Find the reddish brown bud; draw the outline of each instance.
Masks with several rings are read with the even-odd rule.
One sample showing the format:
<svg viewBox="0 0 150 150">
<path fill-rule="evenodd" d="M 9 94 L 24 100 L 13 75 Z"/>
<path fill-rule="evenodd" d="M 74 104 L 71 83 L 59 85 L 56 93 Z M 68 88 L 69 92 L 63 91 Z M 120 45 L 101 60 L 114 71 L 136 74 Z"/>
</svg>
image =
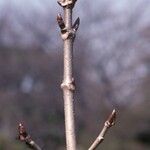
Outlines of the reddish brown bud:
<svg viewBox="0 0 150 150">
<path fill-rule="evenodd" d="M 22 141 L 24 141 L 28 135 L 24 126 L 22 123 L 19 123 L 18 127 L 18 131 L 19 135 L 18 133 L 18 139 Z"/>
<path fill-rule="evenodd" d="M 57 21 L 60 28 L 62 31 L 65 27 L 65 24 L 61 15 L 62 14 L 58 14 L 57 17 Z"/>
</svg>

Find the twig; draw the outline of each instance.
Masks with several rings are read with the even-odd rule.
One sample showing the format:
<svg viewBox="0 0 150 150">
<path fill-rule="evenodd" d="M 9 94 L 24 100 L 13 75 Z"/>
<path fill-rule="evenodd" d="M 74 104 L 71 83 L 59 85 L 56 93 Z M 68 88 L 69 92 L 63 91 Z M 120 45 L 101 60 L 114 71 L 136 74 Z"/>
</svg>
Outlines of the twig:
<svg viewBox="0 0 150 150">
<path fill-rule="evenodd" d="M 73 104 L 74 97 L 74 93 L 75 87 L 73 75 L 73 45 L 77 29 L 78 29 L 80 23 L 80 19 L 78 17 L 76 20 L 73 25 L 72 20 L 72 11 L 74 7 L 77 0 L 58 0 L 58 4 L 62 7 L 63 7 L 64 13 L 64 20 L 60 14 L 57 15 L 57 21 L 61 31 L 61 37 L 63 41 L 64 45 L 64 76 L 63 81 L 61 85 L 61 87 L 63 91 L 64 104 L 65 122 L 66 142 L 66 149 L 69 150 L 76 150 L 76 137 L 75 132 L 74 113 L 74 102 Z"/>
<path fill-rule="evenodd" d="M 104 139 L 104 137 L 109 128 L 113 126 L 115 124 L 116 118 L 116 110 L 114 109 L 104 124 L 103 128 L 100 133 L 96 139 L 93 143 L 88 150 L 95 150 L 101 143 Z"/>
<path fill-rule="evenodd" d="M 26 145 L 30 148 L 34 150 L 42 150 L 32 139 L 30 135 L 28 134 L 23 124 L 21 123 L 19 123 L 18 128 L 18 138 L 21 142 L 25 142 Z"/>
</svg>

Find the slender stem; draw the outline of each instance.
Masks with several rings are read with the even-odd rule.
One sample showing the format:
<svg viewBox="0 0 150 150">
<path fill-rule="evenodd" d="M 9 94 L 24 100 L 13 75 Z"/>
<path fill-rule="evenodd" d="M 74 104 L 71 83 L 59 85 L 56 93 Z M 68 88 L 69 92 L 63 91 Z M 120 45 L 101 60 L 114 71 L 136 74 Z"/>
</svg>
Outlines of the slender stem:
<svg viewBox="0 0 150 150">
<path fill-rule="evenodd" d="M 38 144 L 36 143 L 35 142 L 27 132 L 23 124 L 21 123 L 19 123 L 18 128 L 18 139 L 26 144 L 30 149 L 37 150 L 42 150 Z"/>
<path fill-rule="evenodd" d="M 72 78 L 73 73 L 72 68 L 73 70 L 73 60 L 72 62 L 73 56 L 73 40 L 72 38 L 68 38 L 64 40 L 64 81 L 69 82 L 67 81 L 71 81 L 73 77 Z M 71 30 L 72 26 L 72 10 L 70 9 L 65 8 L 64 11 L 65 27 L 66 25 L 67 30 Z"/>
<path fill-rule="evenodd" d="M 80 23 L 80 19 L 78 17 L 72 26 L 72 14 L 75 3 L 78 0 L 58 0 L 58 4 L 63 7 L 64 11 L 64 21 L 60 13 L 57 16 L 57 21 L 61 31 L 61 36 L 64 43 L 64 72 L 63 81 L 61 85 L 61 87 L 63 91 L 64 104 L 65 122 L 66 142 L 66 144 L 67 150 L 76 150 L 76 141 L 75 130 L 74 111 L 74 104 L 73 104 L 75 85 L 74 86 L 73 69 L 73 45 L 77 29 L 78 29 Z"/>
<path fill-rule="evenodd" d="M 65 124 L 66 138 L 66 142 L 67 150 L 76 150 L 76 143 L 75 134 L 74 119 L 74 115 L 73 100 L 73 94 L 68 90 L 63 90 L 64 92 L 64 103 L 65 119 Z"/>
<path fill-rule="evenodd" d="M 65 121 L 66 141 L 67 150 L 76 150 L 76 144 L 75 131 L 74 114 L 73 96 L 73 92 L 71 89 L 67 88 L 63 88 L 64 102 Z M 73 75 L 73 55 L 73 40 L 72 38 L 68 38 L 64 40 L 64 76 L 63 83 L 67 84 L 65 85 L 72 83 Z M 70 30 L 72 27 L 72 9 L 68 8 L 64 8 L 64 13 L 65 23 L 67 30 Z"/>
<path fill-rule="evenodd" d="M 105 135 L 109 128 L 113 126 L 115 124 L 116 118 L 116 111 L 115 108 L 109 116 L 107 120 L 106 120 L 102 129 L 98 136 L 88 150 L 94 150 L 103 142 L 104 138 Z"/>
</svg>

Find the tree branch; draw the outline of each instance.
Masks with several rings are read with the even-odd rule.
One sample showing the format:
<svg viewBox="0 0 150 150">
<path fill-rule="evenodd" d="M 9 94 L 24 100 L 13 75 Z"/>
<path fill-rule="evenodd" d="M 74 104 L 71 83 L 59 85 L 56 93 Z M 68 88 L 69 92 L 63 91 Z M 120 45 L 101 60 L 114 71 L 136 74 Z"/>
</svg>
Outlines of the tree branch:
<svg viewBox="0 0 150 150">
<path fill-rule="evenodd" d="M 32 139 L 30 135 L 28 134 L 23 124 L 21 123 L 19 123 L 18 128 L 18 138 L 21 142 L 25 142 L 26 145 L 30 148 L 34 150 L 42 150 Z"/>
<path fill-rule="evenodd" d="M 63 7 L 64 13 L 64 20 L 61 15 L 57 15 L 57 21 L 61 31 L 61 37 L 63 41 L 64 45 L 64 72 L 63 81 L 61 85 L 61 87 L 63 91 L 64 104 L 65 122 L 66 142 L 66 144 L 67 150 L 76 150 L 76 137 L 75 132 L 74 113 L 74 101 L 73 103 L 74 97 L 74 93 L 75 87 L 73 75 L 73 45 L 76 33 L 77 30 L 79 26 L 80 20 L 78 17 L 73 25 L 72 22 L 72 11 L 77 0 L 58 0 L 58 4 L 62 7 Z"/>
<path fill-rule="evenodd" d="M 100 133 L 96 139 L 93 143 L 88 150 L 94 150 L 101 144 L 104 139 L 104 137 L 109 128 L 113 126 L 115 124 L 116 118 L 116 110 L 114 109 L 104 124 L 103 128 Z"/>
</svg>

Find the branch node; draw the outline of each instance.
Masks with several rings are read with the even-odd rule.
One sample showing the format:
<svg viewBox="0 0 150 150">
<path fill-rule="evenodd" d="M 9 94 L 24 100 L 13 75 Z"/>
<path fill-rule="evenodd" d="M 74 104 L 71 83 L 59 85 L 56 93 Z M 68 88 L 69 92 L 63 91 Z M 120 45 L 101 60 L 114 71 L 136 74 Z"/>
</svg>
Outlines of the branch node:
<svg viewBox="0 0 150 150">
<path fill-rule="evenodd" d="M 72 28 L 73 29 L 70 29 L 68 30 L 65 25 L 65 23 L 60 13 L 59 15 L 58 13 L 57 18 L 57 22 L 60 28 L 61 32 L 61 36 L 63 40 L 65 40 L 69 38 L 74 40 L 75 38 L 76 32 L 79 26 L 80 22 L 79 16 L 78 18 L 77 18 Z"/>
<path fill-rule="evenodd" d="M 75 90 L 75 85 L 74 78 L 71 78 L 73 79 L 69 82 L 65 82 L 63 81 L 61 85 L 62 90 L 63 89 L 67 89 L 73 91 Z"/>
<path fill-rule="evenodd" d="M 64 40 L 69 39 L 69 38 L 74 40 L 75 38 L 75 31 L 72 29 L 68 30 L 65 31 L 67 32 L 61 33 L 62 40 L 63 39 Z"/>
<path fill-rule="evenodd" d="M 100 141 L 104 140 L 104 137 L 100 136 L 96 139 L 98 139 Z"/>
</svg>

